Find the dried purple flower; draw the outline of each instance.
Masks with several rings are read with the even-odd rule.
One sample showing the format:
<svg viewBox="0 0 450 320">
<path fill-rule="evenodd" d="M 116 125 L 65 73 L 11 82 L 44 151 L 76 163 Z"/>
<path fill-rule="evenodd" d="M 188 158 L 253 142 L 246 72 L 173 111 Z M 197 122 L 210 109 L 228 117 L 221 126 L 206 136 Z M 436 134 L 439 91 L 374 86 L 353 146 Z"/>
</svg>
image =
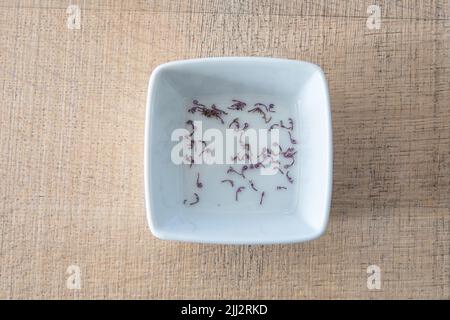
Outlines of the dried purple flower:
<svg viewBox="0 0 450 320">
<path fill-rule="evenodd" d="M 269 106 L 266 105 L 262 103 L 257 103 L 253 106 L 258 107 L 256 106 L 261 106 L 265 108 L 266 112 L 270 112 L 274 113 L 275 111 L 273 110 L 274 106 L 274 104 L 269 104 Z"/>
<path fill-rule="evenodd" d="M 293 138 L 290 131 L 287 133 L 289 134 L 290 142 L 293 144 L 297 144 L 297 141 L 294 139 Z"/>
<path fill-rule="evenodd" d="M 190 134 L 191 137 L 193 135 L 195 131 L 195 127 L 193 121 L 191 120 L 187 120 L 186 122 L 186 126 L 187 125 L 191 126 L 192 130 Z"/>
<path fill-rule="evenodd" d="M 233 125 L 237 128 L 235 129 L 239 129 L 240 128 L 239 119 L 240 118 L 236 118 L 230 123 L 229 127 L 230 129 Z"/>
<path fill-rule="evenodd" d="M 242 173 L 237 171 L 232 167 L 230 166 L 231 167 L 227 170 L 227 174 L 234 173 L 235 173 L 241 176 L 245 179 L 245 177 Z"/>
<path fill-rule="evenodd" d="M 190 169 L 194 163 L 195 165 L 195 161 L 192 156 L 187 155 L 186 154 L 184 158 L 187 162 L 188 160 L 189 166 Z"/>
<path fill-rule="evenodd" d="M 280 120 L 280 126 L 285 129 L 292 131 L 294 127 L 293 120 L 292 118 L 288 118 L 289 126 L 289 127 L 284 126 L 283 122 L 284 121 Z"/>
<path fill-rule="evenodd" d="M 234 103 L 229 107 L 227 108 L 231 110 L 236 110 L 241 111 L 246 107 L 246 103 L 243 102 L 238 100 L 232 100 Z"/>
<path fill-rule="evenodd" d="M 194 205 L 198 203 L 200 199 L 197 193 L 194 193 L 195 200 L 193 202 L 189 203 L 190 206 Z"/>
<path fill-rule="evenodd" d="M 291 163 L 283 166 L 285 167 L 283 168 L 287 169 L 291 167 L 295 164 L 295 158 L 291 158 Z"/>
<path fill-rule="evenodd" d="M 259 204 L 262 205 L 265 194 L 265 192 L 263 192 L 262 191 L 260 200 Z"/>
<path fill-rule="evenodd" d="M 207 107 L 204 105 L 199 103 L 198 100 L 193 100 L 193 104 L 196 106 L 201 107 Z"/>
<path fill-rule="evenodd" d="M 228 115 L 228 113 L 220 109 L 214 104 L 210 107 L 215 111 L 216 111 L 220 114 L 224 115 Z"/>
<path fill-rule="evenodd" d="M 289 176 L 289 171 L 287 171 L 286 174 L 286 176 L 289 182 L 292 184 L 294 181 L 292 178 L 292 177 Z"/>
<path fill-rule="evenodd" d="M 198 188 L 202 188 L 203 186 L 203 185 L 200 181 L 200 173 L 198 173 L 197 176 L 196 184 Z"/>
<path fill-rule="evenodd" d="M 283 157 L 288 158 L 292 158 L 296 155 L 297 151 L 294 151 L 296 150 L 292 147 L 289 147 L 289 148 L 285 150 L 287 151 L 281 152 L 281 155 L 283 155 Z"/>
<path fill-rule="evenodd" d="M 257 162 L 254 166 L 255 169 L 259 169 L 261 167 L 265 168 L 265 165 L 261 162 Z"/>
<path fill-rule="evenodd" d="M 252 113 L 256 112 L 262 115 L 262 117 L 264 120 L 266 124 L 270 122 L 272 118 L 273 117 L 267 118 L 267 117 L 266 113 L 259 107 L 256 107 L 252 109 L 247 112 Z"/>
<path fill-rule="evenodd" d="M 233 181 L 229 179 L 224 179 L 226 180 L 222 180 L 221 183 L 225 183 L 226 182 L 230 183 L 231 187 L 234 187 L 234 182 Z"/>
<path fill-rule="evenodd" d="M 249 183 L 251 187 L 254 191 L 258 191 L 255 186 L 252 180 L 249 180 Z"/>
<path fill-rule="evenodd" d="M 245 173 L 246 169 L 247 171 L 249 167 L 246 165 L 244 165 L 241 169 L 241 176 L 245 179 L 244 171 Z"/>
<path fill-rule="evenodd" d="M 194 114 L 198 111 L 204 116 L 208 118 L 215 118 L 219 120 L 223 124 L 225 123 L 224 122 L 221 116 L 223 114 L 228 114 L 222 110 L 218 109 L 214 104 L 211 107 L 211 109 L 208 109 L 205 105 L 198 103 L 198 101 L 197 100 L 193 100 L 193 102 L 194 106 L 188 109 L 188 112 Z"/>
<path fill-rule="evenodd" d="M 238 201 L 239 201 L 238 198 L 238 194 L 242 192 L 242 191 L 246 188 L 242 186 L 240 187 L 236 190 L 235 196 L 235 200 Z"/>
<path fill-rule="evenodd" d="M 273 130 L 275 128 L 280 126 L 281 125 L 274 123 L 276 124 L 273 124 L 269 127 L 269 131 Z"/>
</svg>

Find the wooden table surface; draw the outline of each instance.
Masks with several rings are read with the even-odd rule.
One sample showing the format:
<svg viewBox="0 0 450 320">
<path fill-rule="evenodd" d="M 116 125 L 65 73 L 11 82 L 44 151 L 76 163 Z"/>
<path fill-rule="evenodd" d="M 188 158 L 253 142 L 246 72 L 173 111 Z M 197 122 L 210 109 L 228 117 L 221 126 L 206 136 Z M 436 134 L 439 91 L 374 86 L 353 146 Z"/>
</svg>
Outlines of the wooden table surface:
<svg viewBox="0 0 450 320">
<path fill-rule="evenodd" d="M 450 299 L 450 6 L 447 0 L 377 1 L 373 0 L 293 1 L 205 1 L 96 0 L 88 1 L 30 0 L 12 1 L 0 0 L 0 298 L 339 298 L 429 298 Z M 161 241 L 149 234 L 145 215 L 143 181 L 143 154 L 145 101 L 149 75 L 158 64 L 172 60 L 213 56 L 269 56 L 311 61 L 320 65 L 327 75 L 332 103 L 334 147 L 334 187 L 330 220 L 326 234 L 316 241 L 301 244 L 260 246 L 203 245 Z M 381 290 L 369 290 L 367 268 L 371 265 L 380 266 Z M 381 7 L 381 29 L 376 29 L 370 22 L 370 4 Z M 77 11 L 68 3 L 77 4 L 81 14 L 80 30 L 69 18 Z"/>
</svg>

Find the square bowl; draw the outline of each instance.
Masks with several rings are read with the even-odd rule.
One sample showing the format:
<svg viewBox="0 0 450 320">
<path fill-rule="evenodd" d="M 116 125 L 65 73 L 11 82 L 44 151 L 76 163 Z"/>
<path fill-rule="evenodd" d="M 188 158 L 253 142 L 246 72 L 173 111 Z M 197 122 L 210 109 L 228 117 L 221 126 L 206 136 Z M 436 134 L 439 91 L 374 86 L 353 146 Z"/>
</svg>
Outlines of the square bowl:
<svg viewBox="0 0 450 320">
<path fill-rule="evenodd" d="M 314 239 L 325 233 L 330 207 L 332 183 L 332 132 L 329 94 L 324 73 L 317 65 L 306 62 L 271 58 L 228 57 L 199 59 L 170 62 L 159 66 L 151 74 L 148 93 L 145 134 L 145 149 L 144 166 L 146 207 L 150 230 L 157 238 L 193 242 L 232 244 L 266 244 L 300 242 Z M 186 121 L 191 119 L 192 114 L 186 111 L 191 104 L 214 105 L 230 112 L 229 105 L 237 100 L 244 101 L 252 108 L 262 101 L 275 105 L 277 112 L 273 115 L 285 120 L 291 118 L 295 126 L 288 128 L 297 141 L 296 148 L 297 152 L 295 165 L 289 169 L 294 182 L 288 183 L 284 173 L 272 178 L 260 178 L 259 192 L 252 192 L 247 184 L 239 198 L 235 188 L 219 180 L 229 178 L 231 174 L 226 174 L 229 164 L 196 164 L 189 166 L 173 162 L 173 134 L 177 129 L 186 128 Z M 205 119 L 204 127 L 213 128 L 221 123 L 217 119 Z M 201 175 L 203 188 L 196 187 L 196 179 Z M 242 112 L 243 120 L 252 113 Z M 226 125 L 231 122 L 231 117 L 227 114 Z M 196 203 L 195 196 L 200 196 L 200 202 Z M 235 184 L 245 182 L 235 180 Z M 232 179 L 241 179 L 237 175 Z M 261 194 L 262 187 L 266 193 Z"/>
</svg>

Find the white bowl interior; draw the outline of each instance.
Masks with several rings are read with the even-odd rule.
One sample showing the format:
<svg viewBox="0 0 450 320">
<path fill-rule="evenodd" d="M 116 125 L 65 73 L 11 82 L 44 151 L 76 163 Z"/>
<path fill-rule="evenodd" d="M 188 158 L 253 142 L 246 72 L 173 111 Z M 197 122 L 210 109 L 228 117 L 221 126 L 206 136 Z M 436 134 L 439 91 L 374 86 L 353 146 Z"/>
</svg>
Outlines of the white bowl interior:
<svg viewBox="0 0 450 320">
<path fill-rule="evenodd" d="M 301 241 L 312 239 L 323 233 L 327 224 L 331 187 L 331 128 L 327 87 L 322 71 L 315 65 L 303 62 L 273 59 L 209 59 L 175 62 L 160 66 L 152 75 L 149 97 L 148 149 L 147 192 L 150 225 L 153 233 L 160 238 L 191 241 L 225 243 L 273 243 Z M 280 119 L 284 119 L 289 115 L 294 119 L 295 127 L 294 135 L 299 142 L 297 164 L 292 168 L 296 182 L 284 192 L 268 192 L 263 206 L 258 205 L 259 194 L 248 193 L 238 202 L 234 201 L 234 190 L 226 185 L 212 182 L 220 180 L 229 165 L 199 165 L 191 167 L 172 164 L 170 151 L 174 143 L 171 139 L 172 130 L 183 128 L 189 116 L 186 111 L 189 104 L 194 98 L 204 103 L 225 106 L 233 99 L 252 102 L 262 101 L 276 104 Z M 195 206 L 185 206 L 182 201 L 194 192 L 196 175 L 189 171 L 200 172 L 204 186 L 201 191 L 201 201 Z M 205 119 L 204 128 L 217 127 L 214 119 Z M 259 186 L 265 189 L 273 188 L 273 180 L 269 186 L 264 179 L 260 179 Z M 252 126 L 251 118 L 245 119 Z M 281 179 L 277 184 L 284 184 Z"/>
</svg>

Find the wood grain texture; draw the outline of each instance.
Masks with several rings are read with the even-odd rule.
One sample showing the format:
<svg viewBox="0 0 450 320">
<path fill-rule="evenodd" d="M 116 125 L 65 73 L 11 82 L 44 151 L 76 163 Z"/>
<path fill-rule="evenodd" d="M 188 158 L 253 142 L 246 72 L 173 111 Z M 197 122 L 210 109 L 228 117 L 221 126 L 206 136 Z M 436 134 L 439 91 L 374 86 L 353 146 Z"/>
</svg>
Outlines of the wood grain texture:
<svg viewBox="0 0 450 320">
<path fill-rule="evenodd" d="M 0 298 L 335 298 L 342 299 L 365 298 L 450 298 L 450 18 L 448 1 L 218 1 L 75 1 L 82 9 L 81 30 L 69 30 L 66 25 L 68 1 L 2 1 L 0 9 Z M 143 184 L 143 137 L 146 91 L 150 72 L 159 64 L 170 60 L 224 55 L 229 56 L 268 56 L 313 61 L 323 68 L 328 78 L 332 104 L 334 139 L 334 186 L 331 215 L 327 233 L 318 240 L 302 244 L 265 246 L 226 246 L 177 243 L 157 240 L 148 231 L 145 216 Z M 382 26 L 379 31 L 366 28 L 367 7 L 370 3 L 382 6 Z M 382 273 L 382 290 L 368 291 L 366 268 L 372 264 L 380 265 Z M 81 290 L 69 290 L 66 286 L 68 265 L 78 265 L 82 272 Z"/>
</svg>

